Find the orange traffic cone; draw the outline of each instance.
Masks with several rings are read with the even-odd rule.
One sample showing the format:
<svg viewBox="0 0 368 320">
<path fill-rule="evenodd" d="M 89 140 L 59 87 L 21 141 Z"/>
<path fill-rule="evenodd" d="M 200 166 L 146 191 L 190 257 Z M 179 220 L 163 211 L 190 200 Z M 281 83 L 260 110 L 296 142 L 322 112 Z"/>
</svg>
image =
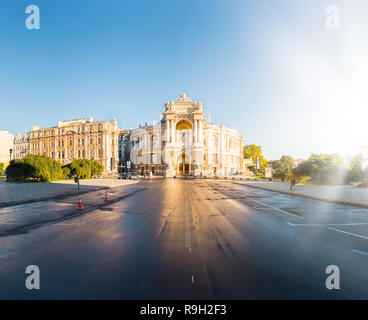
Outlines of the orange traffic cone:
<svg viewBox="0 0 368 320">
<path fill-rule="evenodd" d="M 106 190 L 105 195 L 104 201 L 108 201 L 109 200 L 108 195 L 108 190 L 107 192 Z"/>
<path fill-rule="evenodd" d="M 79 210 L 83 210 L 84 208 L 82 204 L 81 198 L 79 198 L 79 201 L 77 209 Z"/>
</svg>

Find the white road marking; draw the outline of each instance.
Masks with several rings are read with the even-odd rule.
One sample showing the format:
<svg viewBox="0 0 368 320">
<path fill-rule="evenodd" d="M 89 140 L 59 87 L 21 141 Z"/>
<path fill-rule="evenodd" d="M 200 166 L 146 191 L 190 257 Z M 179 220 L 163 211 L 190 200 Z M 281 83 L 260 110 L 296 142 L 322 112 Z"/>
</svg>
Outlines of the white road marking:
<svg viewBox="0 0 368 320">
<path fill-rule="evenodd" d="M 0 224 L 17 224 L 15 225 L 23 224 L 21 222 L 15 223 L 17 222 L 0 222 Z"/>
<path fill-rule="evenodd" d="M 76 223 L 70 222 L 71 223 L 64 222 L 66 223 L 61 222 L 56 224 L 60 226 L 61 225 L 67 226 L 74 225 L 82 225 L 85 223 L 83 222 L 74 222 Z"/>
<path fill-rule="evenodd" d="M 190 250 L 191 252 L 191 243 L 190 236 L 189 219 L 188 208 L 188 204 L 189 203 L 185 202 L 185 248 Z"/>
<path fill-rule="evenodd" d="M 296 224 L 288 222 L 287 224 L 288 224 L 294 227 L 301 226 L 350 226 L 363 225 L 367 225 L 368 223 L 350 223 L 334 224 L 335 223 L 327 224 Z"/>
<path fill-rule="evenodd" d="M 340 230 L 330 227 L 328 227 L 328 228 L 337 232 L 338 232 L 350 235 L 356 237 L 362 238 L 368 240 L 368 237 L 352 233 L 346 231 Z"/>
<path fill-rule="evenodd" d="M 362 250 L 352 249 L 352 252 L 357 253 L 359 254 L 368 256 L 368 252 L 360 251 Z"/>
<path fill-rule="evenodd" d="M 264 203 L 260 201 L 253 199 L 249 197 L 245 196 L 247 199 L 252 200 L 260 204 L 264 205 L 273 209 L 292 216 L 295 217 L 302 219 L 305 218 L 300 216 L 299 216 L 283 210 L 272 206 Z"/>
</svg>

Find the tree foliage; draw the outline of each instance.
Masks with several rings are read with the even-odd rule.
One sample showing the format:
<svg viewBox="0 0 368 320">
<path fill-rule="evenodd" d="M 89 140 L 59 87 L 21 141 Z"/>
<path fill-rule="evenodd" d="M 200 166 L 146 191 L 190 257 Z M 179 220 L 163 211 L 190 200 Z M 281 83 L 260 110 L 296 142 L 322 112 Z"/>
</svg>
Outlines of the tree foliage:
<svg viewBox="0 0 368 320">
<path fill-rule="evenodd" d="M 43 155 L 28 155 L 22 160 L 12 160 L 9 166 L 7 167 L 6 172 L 7 177 L 12 178 L 17 181 L 23 181 L 32 180 L 45 182 L 46 181 L 52 181 L 62 177 L 63 174 L 60 163 L 50 158 Z"/>
<path fill-rule="evenodd" d="M 292 170 L 292 172 L 296 177 L 307 176 L 311 177 L 314 182 L 321 183 L 347 183 L 353 181 L 360 181 L 364 179 L 365 175 L 362 166 L 362 160 L 361 156 L 357 156 L 348 161 L 343 157 L 336 154 L 311 154 L 308 160 L 302 162 L 299 166 Z"/>
<path fill-rule="evenodd" d="M 244 146 L 243 151 L 243 155 L 245 159 L 252 159 L 254 165 L 255 163 L 255 158 L 258 157 L 260 166 L 260 168 L 258 171 L 259 173 L 264 174 L 264 169 L 268 166 L 268 162 L 267 161 L 262 154 L 262 151 L 261 146 L 258 146 L 254 144 L 252 144 Z M 257 171 L 255 167 L 255 165 L 248 167 L 251 171 L 255 172 Z"/>
<path fill-rule="evenodd" d="M 290 156 L 283 155 L 280 160 L 275 160 L 270 162 L 272 166 L 273 170 L 273 177 L 277 179 L 281 179 L 283 181 L 286 179 L 292 178 L 291 174 L 294 161 L 292 157 Z"/>
<path fill-rule="evenodd" d="M 102 174 L 103 170 L 103 166 L 96 161 L 97 160 L 81 159 L 77 159 L 79 160 L 73 160 L 70 164 L 63 166 L 63 170 L 65 178 L 66 177 L 77 176 L 80 178 L 91 178 Z"/>
</svg>

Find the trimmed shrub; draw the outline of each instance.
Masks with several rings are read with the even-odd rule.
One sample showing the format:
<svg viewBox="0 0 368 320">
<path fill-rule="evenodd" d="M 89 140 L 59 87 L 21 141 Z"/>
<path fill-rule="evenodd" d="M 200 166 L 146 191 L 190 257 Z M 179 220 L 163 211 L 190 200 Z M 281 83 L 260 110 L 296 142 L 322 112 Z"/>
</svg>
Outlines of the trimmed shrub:
<svg viewBox="0 0 368 320">
<path fill-rule="evenodd" d="M 81 159 L 77 160 L 73 160 L 70 164 L 71 172 L 72 174 L 77 176 L 80 178 L 90 178 L 91 176 L 91 165 L 90 160 L 84 159 Z"/>
<path fill-rule="evenodd" d="M 28 180 L 34 176 L 35 172 L 35 168 L 31 165 L 27 163 L 26 164 L 23 160 L 15 159 L 17 160 L 12 160 L 9 165 L 6 169 L 6 175 L 8 179 L 9 180 L 13 179 L 16 181 L 23 181 Z"/>
<path fill-rule="evenodd" d="M 67 165 L 62 166 L 63 176 L 63 177 L 67 178 L 71 178 L 72 176 L 70 165 L 69 164 Z"/>
<path fill-rule="evenodd" d="M 73 160 L 70 164 L 66 165 L 70 170 L 70 175 L 75 175 L 83 179 L 87 178 L 91 178 L 102 174 L 103 170 L 103 166 L 96 161 L 96 160 L 83 159 L 79 159 L 77 160 Z"/>
<path fill-rule="evenodd" d="M 42 181 L 52 181 L 62 177 L 63 173 L 60 164 L 56 161 L 50 158 L 43 155 L 28 155 L 22 160 L 12 160 L 10 164 L 7 168 L 6 173 L 8 180 L 13 179 L 17 181 L 25 181 L 29 180 Z"/>
<path fill-rule="evenodd" d="M 94 177 L 98 176 L 102 174 L 103 170 L 104 169 L 102 165 L 95 160 L 90 160 L 91 162 L 91 176 Z"/>
<path fill-rule="evenodd" d="M 26 163 L 34 167 L 35 171 L 33 177 L 31 177 L 39 181 L 52 181 L 60 178 L 63 176 L 63 172 L 61 168 L 61 164 L 58 162 L 44 155 L 28 155 L 22 160 Z"/>
</svg>

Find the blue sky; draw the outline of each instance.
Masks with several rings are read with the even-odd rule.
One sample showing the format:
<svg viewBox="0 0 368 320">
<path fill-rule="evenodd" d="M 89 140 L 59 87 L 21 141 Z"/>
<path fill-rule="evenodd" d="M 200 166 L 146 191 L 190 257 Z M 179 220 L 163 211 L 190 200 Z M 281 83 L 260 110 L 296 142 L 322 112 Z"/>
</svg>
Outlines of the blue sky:
<svg viewBox="0 0 368 320">
<path fill-rule="evenodd" d="M 110 120 L 113 115 L 118 118 L 120 128 L 135 128 L 141 123 L 157 120 L 166 100 L 174 100 L 181 91 L 186 91 L 189 96 L 204 103 L 205 112 L 211 114 L 212 122 L 227 124 L 243 133 L 245 142 L 260 144 L 267 159 L 275 159 L 284 154 L 305 158 L 312 152 L 337 152 L 344 155 L 359 153 L 361 145 L 368 144 L 366 124 L 368 116 L 368 60 L 367 23 L 368 5 L 364 0 L 339 1 L 309 0 L 259 0 L 255 1 L 237 0 L 81 0 L 73 1 L 51 0 L 0 0 L 0 127 L 15 134 L 30 130 L 32 125 L 53 126 L 57 121 L 91 116 L 100 120 Z M 38 5 L 41 13 L 41 29 L 29 31 L 25 27 L 25 8 L 31 4 Z M 339 30 L 329 30 L 325 27 L 326 5 L 339 5 L 341 26 Z"/>
</svg>

